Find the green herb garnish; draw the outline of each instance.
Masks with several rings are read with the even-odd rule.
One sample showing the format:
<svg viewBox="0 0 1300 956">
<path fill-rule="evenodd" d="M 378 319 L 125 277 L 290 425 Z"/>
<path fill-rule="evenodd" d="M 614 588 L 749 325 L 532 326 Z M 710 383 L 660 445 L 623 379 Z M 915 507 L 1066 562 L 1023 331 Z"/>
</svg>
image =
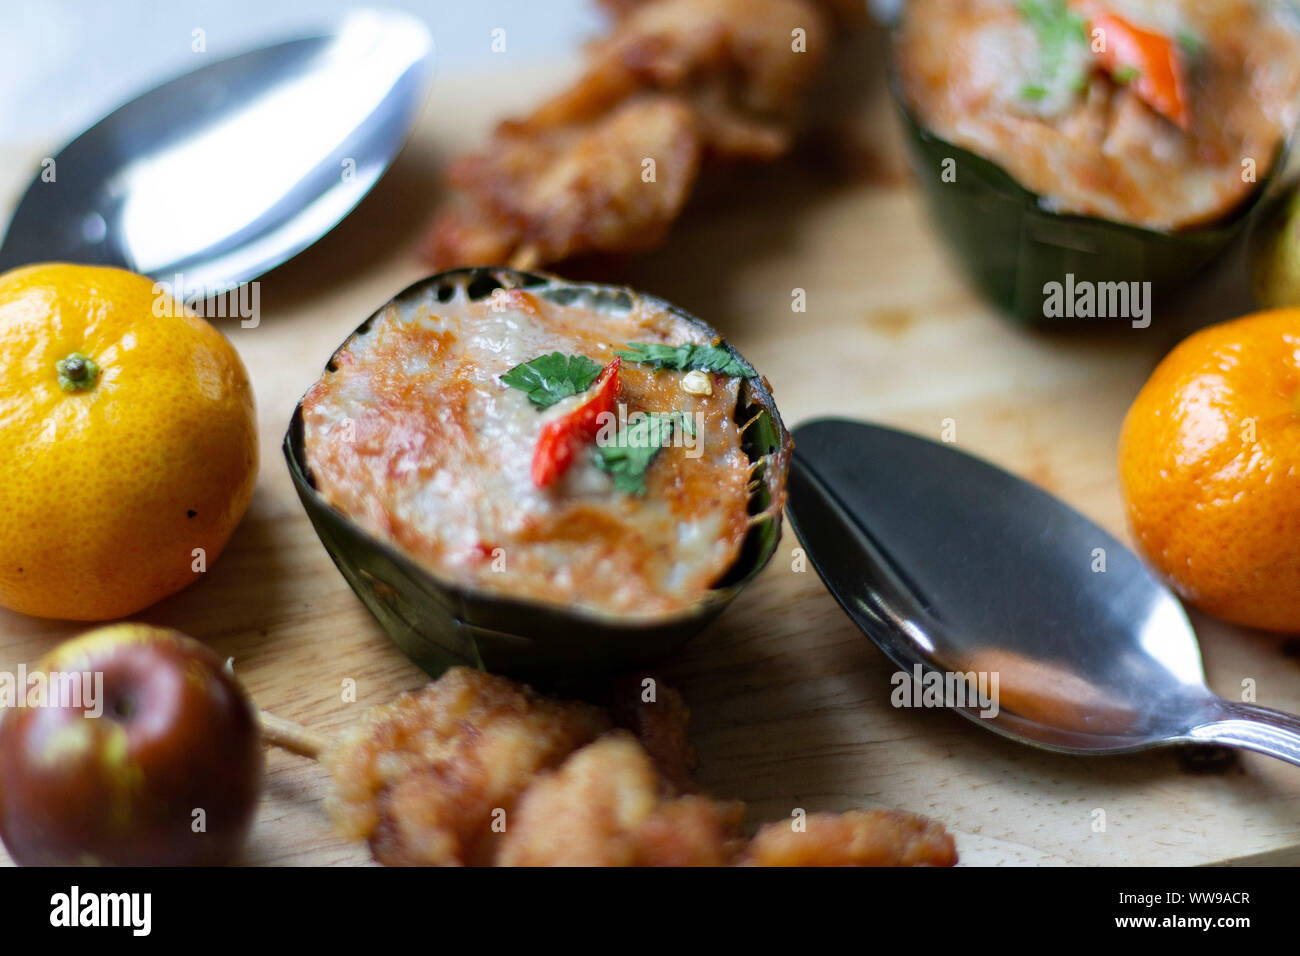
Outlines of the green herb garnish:
<svg viewBox="0 0 1300 956">
<path fill-rule="evenodd" d="M 1086 20 L 1069 9 L 1066 0 L 1017 0 L 1017 6 L 1021 14 L 1034 30 L 1039 43 L 1041 60 L 1039 80 L 1024 87 L 1021 94 L 1027 99 L 1040 100 L 1061 83 L 1076 91 L 1086 85 L 1086 75 L 1075 70 L 1074 74 L 1067 74 L 1071 49 L 1086 50 L 1088 41 Z"/>
<path fill-rule="evenodd" d="M 649 343 L 629 343 L 626 349 L 615 353 L 627 361 L 651 366 L 657 369 L 686 370 L 696 370 L 718 373 L 734 377 L 755 377 L 757 373 L 751 367 L 722 346 L 688 344 L 677 346 Z"/>
<path fill-rule="evenodd" d="M 514 367 L 500 377 L 504 384 L 526 392 L 533 405 L 540 409 L 546 408 L 569 396 L 586 391 L 601 373 L 602 366 L 590 358 L 580 355 L 566 355 L 557 351 Z"/>
<path fill-rule="evenodd" d="M 1112 74 L 1114 81 L 1121 85 L 1126 85 L 1135 81 L 1141 77 L 1141 71 L 1135 67 L 1131 66 L 1126 66 L 1118 69 Z"/>
<path fill-rule="evenodd" d="M 1183 30 L 1178 33 L 1177 38 L 1179 43 L 1187 54 L 1193 57 L 1199 57 L 1203 51 L 1205 45 L 1200 36 L 1189 31 Z"/>
<path fill-rule="evenodd" d="M 682 411 L 644 413 L 635 417 L 627 426 L 616 433 L 613 441 L 602 441 L 598 437 L 594 462 L 598 468 L 610 474 L 616 489 L 627 494 L 640 495 L 645 493 L 645 474 L 658 452 L 670 442 L 674 427 L 681 427 L 689 435 L 695 435 L 693 422 Z"/>
</svg>

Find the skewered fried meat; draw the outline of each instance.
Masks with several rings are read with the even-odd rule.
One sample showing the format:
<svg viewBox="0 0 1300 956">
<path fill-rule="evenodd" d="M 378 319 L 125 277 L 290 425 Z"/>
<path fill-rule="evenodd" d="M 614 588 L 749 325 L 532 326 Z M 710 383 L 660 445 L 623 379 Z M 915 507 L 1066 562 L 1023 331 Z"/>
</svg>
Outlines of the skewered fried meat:
<svg viewBox="0 0 1300 956">
<path fill-rule="evenodd" d="M 444 266 L 512 261 L 521 266 L 560 260 L 596 249 L 608 252 L 638 252 L 657 246 L 684 205 L 699 168 L 700 148 L 693 113 L 670 96 L 649 96 L 629 101 L 592 123 L 528 133 L 502 127 L 486 155 L 460 157 L 449 170 L 450 181 L 474 199 L 466 206 L 446 212 L 435 227 L 430 255 Z M 653 182 L 643 182 L 646 159 L 654 160 Z M 519 250 L 527 250 L 528 261 L 515 257 Z"/>
<path fill-rule="evenodd" d="M 340 832 L 353 839 L 368 839 L 375 859 L 388 865 L 451 865 L 486 862 L 492 856 L 492 818 L 495 810 L 509 811 L 539 770 L 558 765 L 570 752 L 604 732 L 609 723 L 602 710 L 585 704 L 547 699 L 513 681 L 465 668 L 453 668 L 417 693 L 403 694 L 392 703 L 376 707 L 323 759 L 335 782 L 329 809 Z"/>
<path fill-rule="evenodd" d="M 826 11 L 837 25 L 848 26 L 858 26 L 868 21 L 867 0 L 811 0 Z M 598 0 L 600 6 L 617 18 L 625 16 L 655 0 Z"/>
<path fill-rule="evenodd" d="M 698 118 L 702 141 L 712 154 L 728 158 L 771 159 L 786 151 L 806 88 L 819 72 L 824 58 L 826 26 L 820 11 L 805 0 L 658 0 L 639 6 L 621 21 L 613 34 L 592 46 L 588 71 L 571 87 L 542 104 L 530 117 L 502 124 L 511 132 L 534 132 L 590 121 L 646 88 L 674 94 L 691 107 Z M 803 44 L 795 42 L 802 30 Z"/>
<path fill-rule="evenodd" d="M 588 70 L 572 87 L 552 97 L 528 117 L 501 123 L 486 150 L 455 160 L 447 176 L 459 199 L 435 223 L 427 254 L 438 268 L 506 262 L 526 268 L 584 255 L 641 252 L 659 245 L 693 189 L 702 158 L 769 161 L 788 151 L 803 95 L 822 67 L 827 33 L 824 16 L 809 0 L 653 0 L 628 11 L 611 35 L 593 45 Z"/>
<path fill-rule="evenodd" d="M 584 703 L 547 699 L 513 680 L 455 667 L 424 689 L 375 708 L 322 759 L 332 774 L 335 789 L 327 804 L 339 830 L 352 839 L 367 839 L 376 860 L 387 865 L 467 865 L 722 866 L 951 865 L 957 860 L 952 841 L 941 825 L 908 814 L 884 811 L 810 815 L 801 833 L 786 823 L 764 825 L 747 844 L 741 833 L 745 805 L 695 794 L 688 774 L 695 757 L 686 735 L 689 712 L 678 694 L 657 681 L 654 702 L 644 700 L 641 676 L 616 683 L 612 707 L 615 721 L 636 731 L 612 730 L 605 710 Z"/>
<path fill-rule="evenodd" d="M 687 793 L 696 789 L 692 776 L 698 765 L 698 756 L 689 738 L 690 711 L 680 693 L 650 675 L 626 675 L 615 682 L 610 709 L 615 725 L 631 731 L 644 747 L 661 775 L 676 792 Z"/>
<path fill-rule="evenodd" d="M 957 861 L 953 840 L 939 824 L 911 814 L 881 810 L 809 815 L 801 831 L 784 822 L 764 825 L 747 844 L 740 835 L 745 805 L 736 801 L 721 802 L 699 795 L 675 796 L 674 787 L 656 773 L 655 764 L 632 736 L 618 730 L 573 753 L 558 770 L 541 776 L 522 796 L 502 844 L 498 865 L 521 866 L 717 866 L 733 864 L 767 867 L 804 866 L 951 866 Z"/>
<path fill-rule="evenodd" d="M 743 803 L 720 802 L 699 796 L 674 797 L 643 748 L 626 732 L 616 731 L 574 753 L 555 773 L 540 778 L 522 797 L 505 834 L 498 863 L 507 866 L 721 866 L 729 862 L 740 844 Z"/>
<path fill-rule="evenodd" d="M 957 860 L 954 842 L 941 825 L 921 817 L 895 811 L 873 810 L 837 814 L 821 813 L 808 815 L 803 831 L 796 831 L 789 822 L 765 824 L 750 842 L 739 862 L 743 865 L 771 867 L 830 866 L 953 866 Z"/>
</svg>

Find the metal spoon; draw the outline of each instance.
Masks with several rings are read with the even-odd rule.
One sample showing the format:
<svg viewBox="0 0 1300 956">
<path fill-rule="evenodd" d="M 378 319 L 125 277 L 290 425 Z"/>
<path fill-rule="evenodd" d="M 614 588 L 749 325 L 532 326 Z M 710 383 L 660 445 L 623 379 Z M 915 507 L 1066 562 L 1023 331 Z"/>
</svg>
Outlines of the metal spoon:
<svg viewBox="0 0 1300 956">
<path fill-rule="evenodd" d="M 333 32 L 279 43 L 216 62 L 169 81 L 122 106 L 68 144 L 30 184 L 13 217 L 0 254 L 0 271 L 32 261 L 63 261 L 121 266 L 165 282 L 180 274 L 187 289 L 224 290 L 245 283 L 303 250 L 337 224 L 367 193 L 397 154 L 425 97 L 433 66 L 432 41 L 425 27 L 410 15 L 387 11 L 361 10 L 348 14 Z"/>
<path fill-rule="evenodd" d="M 884 428 L 854 422 L 823 420 L 797 427 L 788 489 L 790 521 L 824 582 L 856 623 L 899 667 L 933 682 L 947 674 L 997 674 L 997 708 L 952 696 L 946 702 L 990 730 L 1039 747 L 1075 754 L 1124 753 L 1173 744 L 1213 744 L 1252 750 L 1300 765 L 1300 717 L 1218 697 L 1207 688 L 1197 640 L 1179 600 L 1122 543 L 1055 498 L 1021 479 L 950 447 Z"/>
</svg>

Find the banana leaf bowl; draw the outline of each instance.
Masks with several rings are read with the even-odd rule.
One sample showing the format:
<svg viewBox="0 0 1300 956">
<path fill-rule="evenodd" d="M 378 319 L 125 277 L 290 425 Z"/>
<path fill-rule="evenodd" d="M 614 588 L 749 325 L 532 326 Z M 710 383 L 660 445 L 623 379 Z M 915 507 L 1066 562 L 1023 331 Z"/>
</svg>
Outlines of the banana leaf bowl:
<svg viewBox="0 0 1300 956">
<path fill-rule="evenodd" d="M 751 525 L 736 562 L 703 598 L 686 609 L 666 616 L 627 618 L 587 609 L 488 593 L 445 578 L 389 542 L 379 539 L 327 501 L 317 488 L 306 460 L 302 402 L 296 407 L 282 447 L 294 486 L 322 543 L 349 585 L 400 649 L 432 677 L 451 666 L 462 665 L 553 683 L 652 663 L 671 653 L 713 621 L 765 567 L 775 550 L 781 534 L 781 511 L 771 505 L 783 501 L 791 442 L 766 381 L 757 376 L 743 381 L 735 419 L 754 423 L 743 431 L 743 451 L 758 465 L 749 504 L 750 515 L 765 515 Z M 640 303 L 663 310 L 719 339 L 716 332 L 701 320 L 661 300 L 621 287 L 567 281 L 547 274 L 487 267 L 454 270 L 436 274 L 409 286 L 369 317 L 352 335 L 363 334 L 385 310 L 398 303 L 437 305 L 461 294 L 476 302 L 501 289 L 526 289 L 530 294 L 562 305 L 577 302 L 608 314 L 626 313 Z"/>
<path fill-rule="evenodd" d="M 979 292 L 1014 322 L 1041 327 L 1071 324 L 1071 320 L 1045 316 L 1044 289 L 1050 283 L 1065 283 L 1071 274 L 1076 284 L 1151 282 L 1152 300 L 1158 305 L 1175 300 L 1245 233 L 1282 178 L 1286 147 L 1281 147 L 1270 172 L 1245 201 L 1215 223 L 1179 231 L 1154 230 L 1095 217 L 1058 212 L 1047 208 L 1042 197 L 1026 188 L 993 161 L 943 139 L 927 128 L 908 106 L 891 53 L 888 87 L 901 121 L 913 170 L 925 196 L 932 221 Z M 944 181 L 943 170 L 955 160 L 956 181 Z"/>
</svg>

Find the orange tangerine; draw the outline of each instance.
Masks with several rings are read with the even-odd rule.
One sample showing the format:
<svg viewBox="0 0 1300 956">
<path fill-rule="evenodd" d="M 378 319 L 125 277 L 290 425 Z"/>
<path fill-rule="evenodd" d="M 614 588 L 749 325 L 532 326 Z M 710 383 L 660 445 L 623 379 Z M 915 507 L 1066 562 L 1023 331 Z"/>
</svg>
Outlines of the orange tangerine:
<svg viewBox="0 0 1300 956">
<path fill-rule="evenodd" d="M 1182 342 L 1160 364 L 1137 397 L 1124 422 L 1120 445 L 1121 482 L 1130 522 L 1142 552 L 1186 600 L 1206 613 L 1241 625 L 1282 632 L 1300 632 L 1300 309 L 1261 313 L 1205 329 Z"/>
<path fill-rule="evenodd" d="M 129 615 L 188 585 L 218 556 L 248 505 L 257 471 L 258 453 L 253 396 L 248 376 L 233 346 L 216 329 L 160 292 L 148 278 L 118 269 L 43 263 L 0 275 L 0 506 L 0 605 L 35 616 L 99 621 Z"/>
</svg>

